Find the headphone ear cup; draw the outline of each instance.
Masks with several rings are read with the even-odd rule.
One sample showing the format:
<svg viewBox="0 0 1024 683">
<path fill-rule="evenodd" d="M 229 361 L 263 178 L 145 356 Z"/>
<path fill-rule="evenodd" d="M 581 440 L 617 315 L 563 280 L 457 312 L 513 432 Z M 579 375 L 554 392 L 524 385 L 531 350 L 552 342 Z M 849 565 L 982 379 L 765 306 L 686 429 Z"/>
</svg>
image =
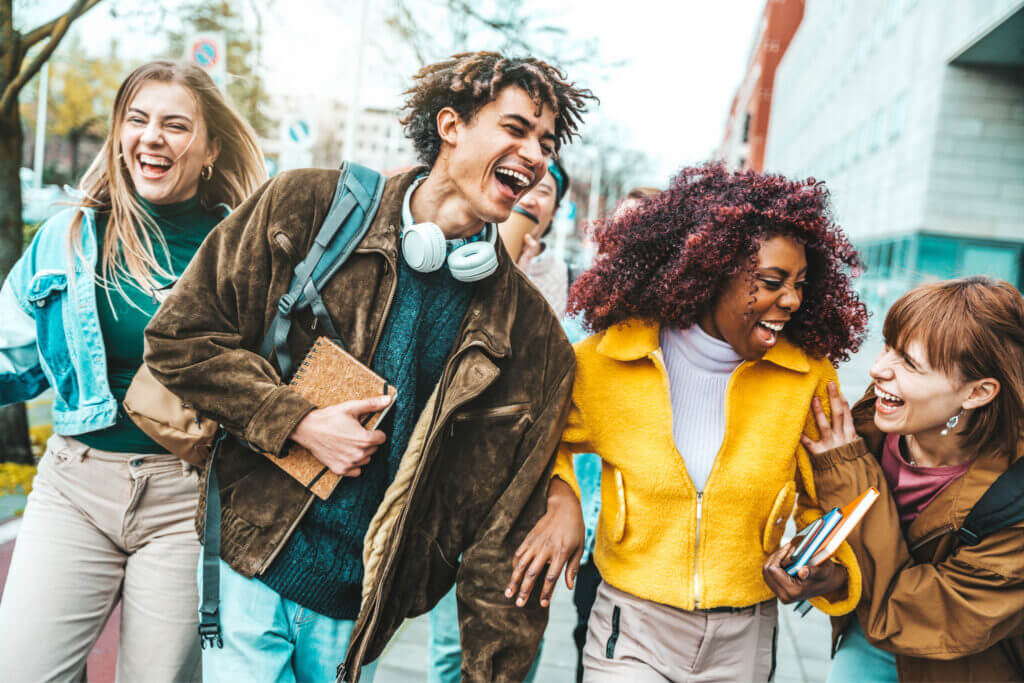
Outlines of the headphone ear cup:
<svg viewBox="0 0 1024 683">
<path fill-rule="evenodd" d="M 445 261 L 446 250 L 446 241 L 443 233 L 437 225 L 432 223 L 423 223 L 410 226 L 402 233 L 402 249 L 403 257 L 408 265 L 417 272 L 433 272 L 441 268 Z"/>
<path fill-rule="evenodd" d="M 470 243 L 459 247 L 448 256 L 447 262 L 450 272 L 455 279 L 465 282 L 473 282 L 481 280 L 493 274 L 498 269 L 498 260 L 493 242 L 487 241 Z"/>
</svg>

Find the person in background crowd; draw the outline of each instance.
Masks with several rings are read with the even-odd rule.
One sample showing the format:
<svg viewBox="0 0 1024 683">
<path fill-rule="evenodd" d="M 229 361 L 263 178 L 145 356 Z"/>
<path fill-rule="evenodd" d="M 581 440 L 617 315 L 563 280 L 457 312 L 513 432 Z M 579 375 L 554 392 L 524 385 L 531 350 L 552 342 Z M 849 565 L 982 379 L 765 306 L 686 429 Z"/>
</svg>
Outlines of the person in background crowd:
<svg viewBox="0 0 1024 683">
<path fill-rule="evenodd" d="M 1024 681 L 1024 522 L 998 530 L 969 546 L 957 537 L 964 519 L 996 479 L 1024 455 L 1024 299 L 1012 285 L 979 276 L 925 284 L 906 293 L 888 310 L 883 329 L 885 346 L 870 371 L 871 385 L 852 411 L 834 386 L 830 392 L 831 420 L 815 405 L 820 438 L 806 440 L 822 505 L 841 505 L 872 485 L 882 494 L 849 539 L 864 576 L 862 598 L 855 612 L 833 620 L 833 645 L 837 646 L 829 677 L 831 683 L 862 681 Z M 774 571 L 789 548 L 782 548 L 771 560 L 767 571 Z"/>
<path fill-rule="evenodd" d="M 577 623 L 572 633 L 577 650 L 577 683 L 581 683 L 583 676 L 583 655 L 590 613 L 601 581 L 600 574 L 593 560 L 593 551 L 601 499 L 600 490 L 601 458 L 595 453 L 579 453 L 574 455 L 573 462 L 574 471 L 580 489 L 585 531 L 584 551 L 573 591 L 573 600 L 577 615 Z M 616 209 L 613 218 L 620 219 L 628 212 L 660 193 L 657 188 L 647 187 L 632 188 Z M 563 318 L 563 327 L 571 343 L 576 344 L 591 335 L 584 326 L 579 313 Z"/>
<path fill-rule="evenodd" d="M 0 605 L 0 679 L 7 681 L 77 681 L 83 679 L 86 659 L 117 601 L 122 603 L 117 671 L 120 681 L 200 681 L 196 577 L 199 543 L 192 523 L 198 496 L 196 472 L 145 436 L 118 407 L 143 359 L 143 329 L 210 230 L 267 177 L 253 131 L 231 108 L 206 72 L 196 66 L 157 60 L 133 70 L 116 93 L 108 137 L 80 183 L 81 204 L 47 220 L 10 273 L 0 295 L 0 402 L 24 401 L 52 387 L 54 436 L 49 440 L 30 494 Z"/>
<path fill-rule="evenodd" d="M 539 240 L 550 231 L 554 216 L 569 187 L 569 177 L 555 159 L 549 159 L 547 172 L 536 185 L 519 200 L 513 210 L 528 218 L 536 226 L 523 236 L 523 244 L 517 264 L 538 288 L 559 317 L 564 313 L 567 290 L 567 269 L 564 262 L 551 255 L 551 249 L 540 250 L 544 247 Z M 428 646 L 428 683 L 456 683 L 460 680 L 461 664 L 461 648 L 455 590 L 453 588 L 430 613 L 430 634 Z M 540 658 L 540 649 L 525 681 L 529 683 L 535 678 Z M 506 222 L 499 226 L 503 240 L 510 236 L 503 230 L 510 224 Z"/>
<path fill-rule="evenodd" d="M 517 264 L 540 290 L 557 315 L 561 317 L 565 313 L 568 291 L 568 267 L 565 262 L 556 256 L 545 239 L 551 232 L 555 216 L 570 186 L 570 179 L 564 168 L 556 160 L 550 160 L 548 168 L 548 173 L 537 186 L 518 203 L 514 210 L 533 218 L 536 223 L 534 230 L 524 236 L 522 250 L 517 260 Z"/>
<path fill-rule="evenodd" d="M 860 598 L 860 574 L 851 550 L 842 546 L 838 558 L 776 585 L 766 582 L 761 566 L 776 549 L 796 501 L 801 524 L 821 515 L 808 458 L 799 440 L 804 432 L 817 437 L 811 404 L 837 378 L 833 366 L 859 347 L 866 327 L 867 311 L 854 292 L 846 269 L 858 263 L 857 254 L 828 214 L 828 192 L 819 184 L 752 172 L 729 173 L 720 163 L 683 169 L 665 192 L 604 226 L 598 233 L 601 256 L 573 287 L 569 305 L 596 334 L 576 346 L 577 369 L 572 407 L 549 490 L 547 512 L 518 549 L 506 595 L 522 606 L 540 580 L 545 604 L 564 566 L 568 585 L 574 581 L 585 541 L 579 487 L 572 469 L 572 453 L 593 451 L 602 457 L 601 507 L 594 556 L 603 580 L 590 616 L 584 663 L 586 681 L 683 680 L 697 676 L 709 680 L 767 680 L 773 675 L 777 593 L 809 598 L 826 613 L 840 615 L 852 610 Z"/>
<path fill-rule="evenodd" d="M 375 218 L 350 259 L 322 288 L 322 302 L 348 351 L 396 387 L 396 400 L 379 430 L 364 430 L 358 418 L 386 407 L 386 398 L 375 398 L 318 408 L 285 384 L 276 355 L 268 361 L 258 351 L 304 246 L 312 241 L 336 191 L 338 171 L 304 170 L 280 174 L 218 227 L 147 329 L 147 363 L 157 380 L 231 432 L 216 459 L 216 477 L 221 490 L 220 616 L 225 648 L 204 650 L 204 673 L 209 680 L 320 680 L 372 678 L 374 662 L 407 615 L 428 611 L 455 585 L 463 644 L 462 673 L 468 680 L 523 679 L 534 658 L 548 614 L 535 600 L 524 612 L 502 602 L 500 582 L 511 568 L 514 550 L 543 511 L 546 474 L 565 417 L 574 369 L 572 350 L 548 306 L 498 245 L 496 226 L 545 174 L 548 159 L 573 137 L 592 94 L 566 81 L 564 73 L 539 59 L 476 51 L 422 67 L 407 94 L 403 124 L 424 166 L 387 180 Z M 290 439 L 343 478 L 327 500 L 321 500 L 261 454 L 281 454 Z M 291 358 L 303 359 L 318 335 L 314 319 L 297 318 L 286 340 Z"/>
</svg>

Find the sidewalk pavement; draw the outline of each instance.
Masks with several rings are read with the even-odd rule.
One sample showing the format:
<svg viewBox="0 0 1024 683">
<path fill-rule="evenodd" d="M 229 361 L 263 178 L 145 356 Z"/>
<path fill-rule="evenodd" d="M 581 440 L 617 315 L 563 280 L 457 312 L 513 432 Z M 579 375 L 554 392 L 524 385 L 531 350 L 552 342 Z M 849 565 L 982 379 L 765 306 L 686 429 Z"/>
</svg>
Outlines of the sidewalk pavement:
<svg viewBox="0 0 1024 683">
<path fill-rule="evenodd" d="M 827 617 L 815 610 L 802 619 L 793 614 L 791 606 L 780 609 L 776 683 L 823 683 L 827 676 L 829 663 L 828 652 L 830 631 Z M 554 596 L 536 683 L 570 683 L 575 680 L 576 652 L 571 633 L 577 619 L 570 593 L 561 582 Z M 406 622 L 384 652 L 374 683 L 421 683 L 427 680 L 427 645 L 429 634 L 427 615 Z M 118 606 L 92 651 L 87 666 L 89 683 L 114 682 L 121 607 Z M 14 518 L 0 524 L 0 588 L 5 583 L 20 518 Z M 19 501 L 12 496 L 0 497 L 0 509 L 24 507 L 24 497 Z"/>
</svg>

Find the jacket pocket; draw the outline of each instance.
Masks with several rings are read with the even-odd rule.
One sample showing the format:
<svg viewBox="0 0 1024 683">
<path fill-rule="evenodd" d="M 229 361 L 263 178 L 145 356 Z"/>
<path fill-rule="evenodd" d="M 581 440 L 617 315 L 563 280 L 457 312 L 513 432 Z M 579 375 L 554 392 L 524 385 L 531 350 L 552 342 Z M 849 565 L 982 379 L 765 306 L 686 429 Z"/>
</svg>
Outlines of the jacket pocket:
<svg viewBox="0 0 1024 683">
<path fill-rule="evenodd" d="M 68 337 L 68 328 L 65 322 L 65 313 L 70 314 L 67 293 L 68 284 L 66 274 L 60 271 L 44 271 L 37 274 L 28 288 L 26 300 L 32 307 L 36 324 L 36 333 L 43 369 L 59 400 L 71 407 L 77 407 L 79 391 L 77 375 L 72 360 Z"/>
<path fill-rule="evenodd" d="M 763 532 L 763 549 L 765 553 L 772 553 L 777 549 L 785 530 L 786 523 L 792 512 L 795 504 L 796 488 L 795 482 L 789 481 L 783 487 L 777 495 L 767 519 L 766 525 Z"/>
</svg>

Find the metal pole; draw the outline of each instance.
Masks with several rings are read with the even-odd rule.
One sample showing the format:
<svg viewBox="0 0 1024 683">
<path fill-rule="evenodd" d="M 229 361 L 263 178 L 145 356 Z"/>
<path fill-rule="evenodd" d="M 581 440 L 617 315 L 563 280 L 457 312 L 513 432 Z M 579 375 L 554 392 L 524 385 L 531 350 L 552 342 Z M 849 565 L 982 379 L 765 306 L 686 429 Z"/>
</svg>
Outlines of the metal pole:
<svg viewBox="0 0 1024 683">
<path fill-rule="evenodd" d="M 355 64 L 354 82 L 348 107 L 346 129 L 342 153 L 345 159 L 354 161 L 354 151 L 356 131 L 356 124 L 359 114 L 360 105 L 359 100 L 362 76 L 362 66 L 364 57 L 366 26 L 369 13 L 369 0 L 363 0 L 361 4 L 361 14 Z"/>
<path fill-rule="evenodd" d="M 42 188 L 45 150 L 48 89 L 49 62 L 42 66 L 40 74 L 34 154 L 34 177 L 33 184 L 36 189 Z"/>
</svg>

